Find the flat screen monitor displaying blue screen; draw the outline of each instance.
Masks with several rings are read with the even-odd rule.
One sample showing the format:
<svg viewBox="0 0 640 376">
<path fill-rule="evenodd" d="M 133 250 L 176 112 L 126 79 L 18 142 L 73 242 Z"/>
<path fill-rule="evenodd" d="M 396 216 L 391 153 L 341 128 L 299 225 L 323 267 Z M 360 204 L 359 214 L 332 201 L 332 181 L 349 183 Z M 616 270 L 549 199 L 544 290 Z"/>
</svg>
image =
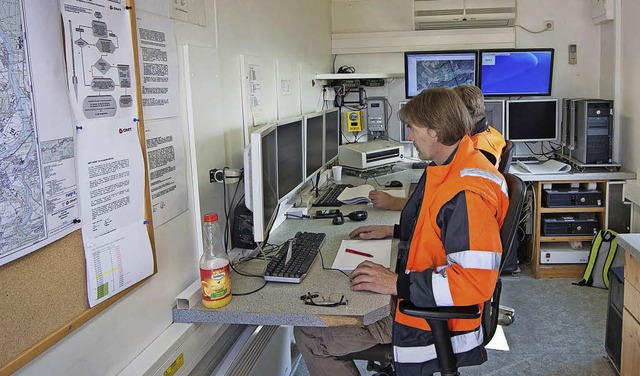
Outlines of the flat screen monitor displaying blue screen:
<svg viewBox="0 0 640 376">
<path fill-rule="evenodd" d="M 340 111 L 337 109 L 334 109 L 325 111 L 325 156 L 324 158 L 325 164 L 330 162 L 335 159 L 338 155 L 338 151 L 341 134 L 340 133 L 340 126 L 339 119 Z"/>
<path fill-rule="evenodd" d="M 438 52 L 407 52 L 404 54 L 405 70 L 405 81 L 406 97 L 411 98 L 417 95 L 424 90 L 443 86 L 448 87 L 453 87 L 462 84 L 476 85 L 477 51 L 440 51 Z"/>
<path fill-rule="evenodd" d="M 303 158 L 303 123 L 302 119 L 295 119 L 290 121 L 284 121 L 277 126 L 277 151 L 278 171 L 277 175 L 279 199 L 290 193 L 302 183 L 304 179 Z"/>
<path fill-rule="evenodd" d="M 324 120 L 322 111 L 318 113 L 312 114 L 306 116 L 306 165 L 306 177 L 310 177 L 315 173 L 322 168 L 323 164 Z"/>
<path fill-rule="evenodd" d="M 485 96 L 546 96 L 551 95 L 552 76 L 554 55 L 554 49 L 511 49 L 507 50 L 480 50 L 480 88 Z"/>
<path fill-rule="evenodd" d="M 510 100 L 506 101 L 506 138 L 514 142 L 558 141 L 558 99 L 532 99 L 530 100 Z"/>
</svg>

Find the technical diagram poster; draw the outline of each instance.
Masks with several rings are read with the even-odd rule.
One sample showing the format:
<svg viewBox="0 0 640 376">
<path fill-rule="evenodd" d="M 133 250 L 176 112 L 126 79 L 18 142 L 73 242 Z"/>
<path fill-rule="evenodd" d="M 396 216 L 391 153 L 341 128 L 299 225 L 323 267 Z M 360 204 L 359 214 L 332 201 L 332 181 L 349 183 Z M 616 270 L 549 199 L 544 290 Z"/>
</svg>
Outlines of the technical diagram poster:
<svg viewBox="0 0 640 376">
<path fill-rule="evenodd" d="M 134 75 L 134 55 L 132 45 L 132 35 L 129 14 L 125 7 L 124 2 L 111 0 L 63 0 L 60 4 L 62 12 L 65 35 L 65 47 L 71 107 L 77 124 L 84 125 L 87 120 L 100 119 L 132 119 L 137 117 L 135 80 Z"/>
<path fill-rule="evenodd" d="M 178 100 L 179 96 L 177 84 L 178 80 L 177 74 L 178 66 L 176 51 L 176 44 L 171 20 L 160 16 L 145 12 L 137 12 L 138 41 L 139 51 L 138 57 L 141 77 L 143 114 L 145 120 L 179 116 Z"/>
<path fill-rule="evenodd" d="M 179 118 L 169 118 L 145 122 L 145 134 L 150 187 L 153 222 L 155 228 L 187 210 L 187 195 L 185 162 L 183 142 Z"/>
<path fill-rule="evenodd" d="M 52 64 L 51 59 L 43 56 L 62 56 L 61 37 L 47 30 L 47 22 L 41 22 L 44 14 L 49 14 L 41 9 L 36 12 L 34 3 L 24 4 L 19 0 L 0 1 L 0 86 L 2 90 L 0 96 L 0 196 L 0 266 L 36 250 L 58 239 L 79 228 L 77 221 L 79 214 L 74 158 L 73 139 L 69 109 L 65 102 L 61 104 L 55 90 L 65 88 L 65 76 L 61 58 L 59 64 Z M 59 95 L 66 97 L 66 90 L 60 90 Z M 24 34 L 28 22 L 29 35 Z M 39 106 L 34 107 L 34 96 Z M 54 3 L 53 10 L 58 8 Z"/>
<path fill-rule="evenodd" d="M 87 268 L 87 287 L 89 306 L 92 307 L 149 276 L 153 273 L 154 265 L 150 241 L 146 230 L 146 226 L 141 223 L 134 223 L 120 229 L 116 232 L 110 233 L 101 237 L 84 241 L 84 245 Z"/>
</svg>

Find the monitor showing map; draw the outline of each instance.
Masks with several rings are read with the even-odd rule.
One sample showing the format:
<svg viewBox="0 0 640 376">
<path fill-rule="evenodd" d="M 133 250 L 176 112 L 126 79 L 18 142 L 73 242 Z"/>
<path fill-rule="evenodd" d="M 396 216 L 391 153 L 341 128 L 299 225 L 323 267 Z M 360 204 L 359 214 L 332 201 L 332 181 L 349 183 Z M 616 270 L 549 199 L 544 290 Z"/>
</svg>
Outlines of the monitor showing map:
<svg viewBox="0 0 640 376">
<path fill-rule="evenodd" d="M 476 85 L 477 51 L 435 51 L 431 52 L 405 52 L 404 56 L 405 68 L 405 81 L 406 97 L 411 98 L 417 95 L 424 90 L 443 86 L 448 87 L 454 87 L 461 84 L 465 84 Z"/>
</svg>

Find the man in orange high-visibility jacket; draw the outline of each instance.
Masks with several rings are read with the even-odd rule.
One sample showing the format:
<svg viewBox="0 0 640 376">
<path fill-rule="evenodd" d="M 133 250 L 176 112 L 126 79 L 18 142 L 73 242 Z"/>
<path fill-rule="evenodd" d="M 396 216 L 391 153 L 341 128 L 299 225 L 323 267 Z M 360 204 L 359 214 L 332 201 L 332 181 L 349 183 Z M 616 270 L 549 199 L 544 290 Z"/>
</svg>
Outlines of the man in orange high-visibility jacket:
<svg viewBox="0 0 640 376">
<path fill-rule="evenodd" d="M 484 116 L 485 110 L 484 100 L 482 92 L 478 87 L 471 85 L 458 85 L 453 89 L 462 100 L 468 110 L 474 124 L 471 130 L 470 135 L 474 148 L 482 152 L 489 161 L 497 168 L 501 159 L 501 155 L 506 143 L 504 137 L 494 128 L 490 126 Z M 379 190 L 370 191 L 369 197 L 374 207 L 389 210 L 402 210 L 407 201 L 407 198 L 394 197 L 387 193 Z"/>
<path fill-rule="evenodd" d="M 475 148 L 468 135 L 473 123 L 460 98 L 451 89 L 439 88 L 424 91 L 405 105 L 399 114 L 402 121 L 409 124 L 411 137 L 421 159 L 434 161 L 427 168 L 417 188 L 402 212 L 399 226 L 363 226 L 352 231 L 349 236 L 364 239 L 379 239 L 395 235 L 400 237 L 399 258 L 395 273 L 370 261 L 362 262 L 351 274 L 352 290 L 363 290 L 392 295 L 394 305 L 405 299 L 420 307 L 481 304 L 490 298 L 496 283 L 501 255 L 501 246 L 499 233 L 508 205 L 505 180 L 492 164 Z M 424 320 L 406 316 L 394 310 L 390 316 L 366 327 L 309 328 L 297 326 L 293 332 L 311 375 L 359 375 L 353 361 L 337 359 L 343 355 L 366 349 L 378 343 L 393 343 L 395 367 L 398 375 L 412 375 L 431 374 L 439 371 L 431 333 Z M 460 366 L 480 364 L 486 360 L 486 352 L 482 346 L 483 334 L 479 320 L 450 320 L 453 348 Z"/>
<path fill-rule="evenodd" d="M 485 111 L 484 98 L 481 89 L 476 86 L 463 84 L 454 87 L 454 90 L 462 100 L 467 108 L 474 122 L 474 126 L 470 134 L 472 140 L 475 148 L 483 153 L 487 159 L 493 163 L 497 169 L 501 158 L 502 151 L 506 145 L 505 139 L 496 129 L 489 125 L 484 115 Z"/>
</svg>

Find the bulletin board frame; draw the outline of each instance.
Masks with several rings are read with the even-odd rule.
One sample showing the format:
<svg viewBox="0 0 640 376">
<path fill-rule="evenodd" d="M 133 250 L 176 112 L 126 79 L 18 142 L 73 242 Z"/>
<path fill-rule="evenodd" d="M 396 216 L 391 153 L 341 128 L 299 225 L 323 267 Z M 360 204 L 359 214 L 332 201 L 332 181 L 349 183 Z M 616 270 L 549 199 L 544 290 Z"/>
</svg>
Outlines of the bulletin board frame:
<svg viewBox="0 0 640 376">
<path fill-rule="evenodd" d="M 87 296 L 87 284 L 86 269 L 81 230 L 78 230 L 38 250 L 4 265 L 0 266 L 1 305 L 0 310 L 0 375 L 10 374 L 16 371 L 143 283 L 148 277 L 96 306 L 90 308 Z M 141 88 L 138 59 L 138 46 L 135 9 L 134 0 L 127 0 L 126 4 L 131 24 L 134 60 L 134 74 L 136 82 L 136 100 L 138 107 L 138 135 L 143 155 L 145 170 L 145 216 L 147 220 L 146 228 L 149 235 L 154 261 L 153 275 L 157 273 L 157 267 L 146 156 L 146 148 L 144 136 L 144 121 L 142 111 Z"/>
</svg>

